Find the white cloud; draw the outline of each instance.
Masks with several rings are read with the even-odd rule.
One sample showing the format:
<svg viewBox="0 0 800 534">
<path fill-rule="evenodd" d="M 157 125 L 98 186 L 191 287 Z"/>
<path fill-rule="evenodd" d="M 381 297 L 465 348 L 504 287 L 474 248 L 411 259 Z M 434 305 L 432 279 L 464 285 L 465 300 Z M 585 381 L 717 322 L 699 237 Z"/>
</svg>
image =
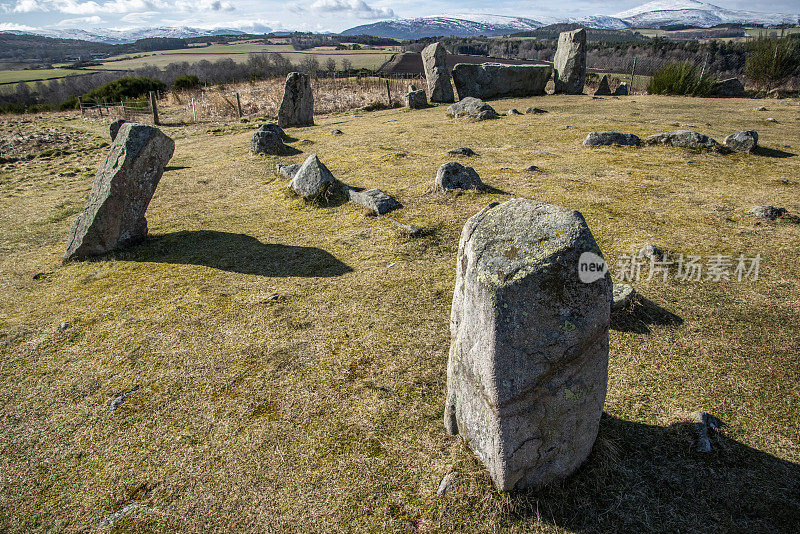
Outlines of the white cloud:
<svg viewBox="0 0 800 534">
<path fill-rule="evenodd" d="M 85 24 L 99 24 L 103 22 L 100 16 L 96 16 L 83 17 L 79 17 L 64 19 L 55 24 L 55 26 L 60 27 L 67 27 L 65 26 L 74 27 L 78 24 L 82 25 Z"/>
<path fill-rule="evenodd" d="M 19 0 L 16 5 L 9 10 L 15 13 L 24 13 L 36 11 L 47 11 L 46 7 L 44 6 L 44 2 L 40 2 L 37 0 Z"/>
<path fill-rule="evenodd" d="M 130 13 L 125 15 L 120 18 L 121 21 L 133 24 L 146 24 L 155 16 L 160 14 L 156 11 L 146 11 L 142 12 Z"/>
<path fill-rule="evenodd" d="M 39 28 L 32 27 L 27 25 L 14 23 L 4 22 L 0 22 L 0 31 L 35 31 Z"/>
<path fill-rule="evenodd" d="M 150 12 L 155 10 L 189 12 L 219 12 L 236 10 L 230 2 L 221 0 L 179 0 L 171 2 L 164 0 L 110 0 L 106 1 L 84 0 L 18 0 L 13 8 L 5 8 L 5 10 L 17 13 L 46 12 L 61 13 L 75 15 L 115 14 Z"/>
<path fill-rule="evenodd" d="M 317 0 L 309 6 L 311 10 L 317 12 L 332 12 L 345 13 L 349 15 L 364 19 L 393 18 L 395 17 L 393 10 L 388 8 L 374 8 L 369 5 L 363 0 Z"/>
<path fill-rule="evenodd" d="M 164 4 L 163 0 L 116 0 L 99 3 L 92 0 L 87 1 L 63 0 L 18 0 L 12 11 L 16 13 L 43 12 L 51 12 L 80 15 L 88 15 L 100 13 L 123 13 L 153 9 Z"/>
<path fill-rule="evenodd" d="M 303 13 L 306 11 L 304 7 L 299 3 L 295 2 L 291 3 L 286 4 L 286 9 L 291 12 L 299 14 Z"/>
<path fill-rule="evenodd" d="M 175 3 L 175 6 L 178 10 L 186 12 L 194 12 L 198 11 L 205 12 L 234 11 L 235 9 L 231 3 L 218 0 L 180 0 Z"/>
</svg>

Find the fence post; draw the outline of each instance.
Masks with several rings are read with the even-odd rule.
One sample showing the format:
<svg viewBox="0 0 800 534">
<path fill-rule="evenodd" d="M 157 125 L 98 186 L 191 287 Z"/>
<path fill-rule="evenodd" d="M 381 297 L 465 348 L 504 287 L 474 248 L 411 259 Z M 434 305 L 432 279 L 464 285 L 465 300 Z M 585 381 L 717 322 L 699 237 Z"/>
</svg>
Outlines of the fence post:
<svg viewBox="0 0 800 534">
<path fill-rule="evenodd" d="M 241 119 L 242 117 L 242 110 L 240 100 L 240 96 L 238 92 L 236 92 L 235 95 L 236 96 L 237 108 L 238 118 Z"/>
<path fill-rule="evenodd" d="M 152 108 L 153 122 L 155 126 L 159 125 L 159 120 L 156 100 L 155 93 L 151 91 L 149 94 L 151 107 Z"/>
<path fill-rule="evenodd" d="M 705 57 L 705 59 L 703 65 L 701 69 L 700 78 L 702 80 L 704 76 L 707 65 L 709 54 L 707 53 Z"/>
<path fill-rule="evenodd" d="M 123 119 L 127 119 L 127 115 L 126 114 L 124 105 L 124 101 L 120 101 L 120 107 Z"/>
<path fill-rule="evenodd" d="M 196 117 L 195 102 L 193 97 L 192 96 L 191 105 L 192 106 L 193 122 L 197 123 L 196 122 Z"/>
<path fill-rule="evenodd" d="M 630 87 L 630 91 L 628 92 L 632 93 L 633 92 L 634 84 L 634 80 L 636 65 L 636 58 L 634 58 L 633 61 L 631 74 Z"/>
<path fill-rule="evenodd" d="M 77 97 L 77 99 L 82 117 L 84 117 L 84 110 L 82 102 L 80 97 Z"/>
<path fill-rule="evenodd" d="M 386 82 L 387 98 L 388 101 L 388 105 L 390 108 L 392 104 L 391 99 L 391 94 L 389 80 L 387 79 L 384 81 Z"/>
</svg>

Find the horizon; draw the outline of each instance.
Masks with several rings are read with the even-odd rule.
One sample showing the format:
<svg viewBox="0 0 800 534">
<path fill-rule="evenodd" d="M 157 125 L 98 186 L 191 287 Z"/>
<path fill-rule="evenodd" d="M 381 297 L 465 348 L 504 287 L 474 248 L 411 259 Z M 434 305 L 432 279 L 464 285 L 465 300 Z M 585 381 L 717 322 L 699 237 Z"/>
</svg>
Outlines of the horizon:
<svg viewBox="0 0 800 534">
<path fill-rule="evenodd" d="M 440 16 L 493 15 L 528 18 L 549 24 L 556 19 L 603 15 L 610 16 L 649 3 L 641 0 L 621 0 L 611 4 L 597 0 L 583 0 L 570 4 L 570 11 L 550 8 L 547 2 L 531 2 L 525 8 L 508 1 L 493 3 L 491 9 L 485 8 L 486 3 L 473 1 L 455 3 L 444 0 L 404 3 L 387 0 L 309 0 L 286 3 L 273 1 L 254 1 L 234 2 L 223 0 L 0 0 L 0 31 L 54 31 L 83 30 L 88 32 L 105 30 L 126 31 L 154 28 L 174 28 L 187 27 L 205 30 L 227 29 L 257 34 L 286 31 L 331 32 L 337 33 L 352 27 L 387 20 Z M 722 0 L 714 2 L 704 2 L 724 9 L 768 13 L 796 14 L 799 10 L 795 0 L 765 1 Z M 674 0 L 669 3 L 682 3 L 688 0 Z"/>
</svg>

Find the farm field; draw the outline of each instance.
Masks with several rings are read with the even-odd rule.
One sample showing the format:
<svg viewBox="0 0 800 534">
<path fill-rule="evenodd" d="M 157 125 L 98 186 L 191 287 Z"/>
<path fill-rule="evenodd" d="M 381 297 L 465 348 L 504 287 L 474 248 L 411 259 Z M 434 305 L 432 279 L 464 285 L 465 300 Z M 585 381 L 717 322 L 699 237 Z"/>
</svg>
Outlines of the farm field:
<svg viewBox="0 0 800 534">
<path fill-rule="evenodd" d="M 4 70 L 0 71 L 0 85 L 7 84 L 14 84 L 20 82 L 27 82 L 54 79 L 66 77 L 72 75 L 80 75 L 95 72 L 98 70 L 82 69 L 75 69 L 55 68 L 53 69 L 17 70 Z"/>
<path fill-rule="evenodd" d="M 660 29 L 652 29 L 648 28 L 642 29 L 631 28 L 624 31 L 637 32 L 646 37 L 651 37 L 680 36 L 682 33 L 687 34 L 701 32 L 703 29 L 693 29 L 669 31 Z M 781 30 L 773 28 L 749 27 L 743 29 L 750 37 L 757 37 L 762 34 L 765 35 L 780 35 Z M 715 40 L 743 42 L 748 40 L 748 37 L 715 37 Z M 790 27 L 783 30 L 784 34 L 789 34 L 800 33 L 800 27 Z M 701 42 L 707 42 L 709 39 L 700 39 Z"/>
<path fill-rule="evenodd" d="M 0 70 L 0 91 L 3 84 L 14 84 L 21 81 L 30 82 L 60 78 L 72 75 L 80 75 L 105 70 L 124 70 L 135 69 L 150 65 L 164 68 L 167 64 L 186 61 L 192 63 L 206 60 L 212 62 L 229 58 L 241 63 L 246 62 L 250 53 L 278 52 L 295 64 L 299 64 L 310 55 L 317 58 L 322 65 L 329 58 L 336 60 L 338 66 L 344 57 L 352 63 L 353 68 L 375 70 L 392 57 L 395 52 L 390 49 L 362 50 L 336 50 L 332 47 L 322 47 L 301 51 L 294 51 L 291 45 L 234 44 L 236 45 L 213 45 L 208 47 L 163 51 L 142 55 L 130 55 L 115 56 L 102 61 L 102 65 L 85 69 L 74 69 L 58 68 L 43 70 Z"/>
<path fill-rule="evenodd" d="M 287 129 L 296 156 L 250 156 L 251 133 L 270 114 L 249 114 L 249 123 L 188 124 L 165 113 L 165 131 L 177 145 L 147 212 L 149 239 L 137 246 L 89 262 L 61 262 L 72 221 L 84 208 L 95 170 L 108 152 L 108 123 L 68 113 L 2 117 L 0 140 L 20 161 L 0 164 L 0 499 L 0 532 L 86 532 L 109 526 L 115 532 L 652 532 L 795 532 L 800 519 L 800 261 L 800 224 L 787 218 L 769 222 L 746 211 L 768 203 L 800 215 L 800 100 L 706 99 L 638 95 L 620 98 L 552 95 L 489 102 L 499 112 L 536 106 L 548 112 L 470 123 L 447 118 L 444 106 L 318 115 L 312 127 Z M 499 493 L 462 438 L 445 435 L 443 420 L 452 299 L 459 239 L 465 222 L 487 204 L 521 196 L 581 211 L 618 282 L 618 263 L 651 242 L 676 255 L 761 257 L 758 279 L 694 280 L 643 276 L 633 285 L 652 305 L 637 308 L 610 333 L 609 387 L 598 439 L 588 460 L 571 478 L 540 491 Z M 403 236 L 386 218 L 369 216 L 351 204 L 310 205 L 287 192 L 287 180 L 274 174 L 276 163 L 301 163 L 315 153 L 340 181 L 353 186 L 383 189 L 403 204 L 391 217 L 425 228 L 422 237 Z M 660 146 L 586 148 L 580 143 L 590 131 L 612 130 L 644 136 L 674 129 L 694 129 L 720 140 L 732 132 L 757 129 L 761 150 L 753 154 L 702 152 Z M 437 167 L 455 159 L 475 168 L 492 192 L 433 193 Z M 690 414 L 696 410 L 712 413 L 725 423 L 711 453 L 697 454 Z M 454 471 L 459 481 L 449 493 L 437 497 L 439 482 Z M 444 152 L 465 145 L 478 154 L 471 158 L 448 156 Z M 114 410 L 109 403 L 130 392 Z"/>
<path fill-rule="evenodd" d="M 171 53 L 157 54 L 141 57 L 106 62 L 95 68 L 109 70 L 124 70 L 140 68 L 149 65 L 164 67 L 171 63 L 182 62 L 186 61 L 192 63 L 204 60 L 213 62 L 222 59 L 232 59 L 237 62 L 242 63 L 247 62 L 250 52 L 221 53 L 207 54 L 194 52 L 189 54 L 179 53 Z M 344 51 L 326 50 L 321 52 L 309 51 L 279 52 L 294 64 L 298 64 L 309 56 L 316 57 L 321 64 L 329 58 L 336 59 L 338 64 L 344 57 L 350 60 L 354 68 L 376 69 L 392 57 L 393 53 L 384 51 Z"/>
</svg>

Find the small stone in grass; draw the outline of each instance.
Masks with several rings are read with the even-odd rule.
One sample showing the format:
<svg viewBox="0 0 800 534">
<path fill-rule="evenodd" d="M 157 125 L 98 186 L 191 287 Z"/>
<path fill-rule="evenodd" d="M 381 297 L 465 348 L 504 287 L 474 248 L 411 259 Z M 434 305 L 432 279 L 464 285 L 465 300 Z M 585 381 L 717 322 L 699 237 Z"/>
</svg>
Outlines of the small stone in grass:
<svg viewBox="0 0 800 534">
<path fill-rule="evenodd" d="M 454 471 L 455 472 L 451 472 L 444 476 L 439 485 L 437 491 L 437 496 L 442 496 L 452 491 L 457 486 L 459 473 Z"/>
<path fill-rule="evenodd" d="M 467 147 L 458 147 L 460 148 L 453 149 L 448 151 L 447 154 L 450 155 L 475 156 L 476 154 L 471 148 Z"/>
</svg>

